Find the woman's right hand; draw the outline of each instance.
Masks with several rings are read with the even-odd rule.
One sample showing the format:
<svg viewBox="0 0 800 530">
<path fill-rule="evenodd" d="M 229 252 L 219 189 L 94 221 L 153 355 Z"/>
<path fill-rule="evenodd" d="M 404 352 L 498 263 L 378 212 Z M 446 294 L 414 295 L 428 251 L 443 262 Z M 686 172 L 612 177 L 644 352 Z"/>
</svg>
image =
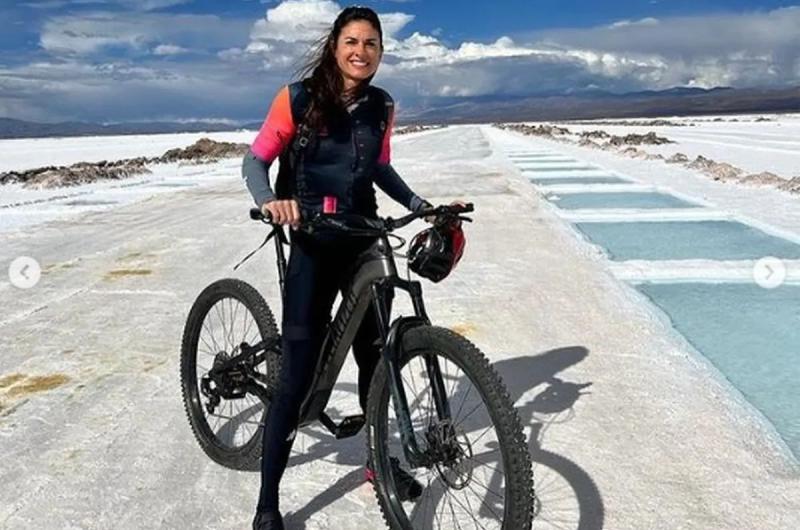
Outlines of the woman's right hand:
<svg viewBox="0 0 800 530">
<path fill-rule="evenodd" d="M 284 225 L 288 224 L 296 228 L 299 224 L 301 220 L 299 205 L 296 200 L 280 200 L 274 199 L 263 204 L 261 210 L 264 215 L 270 217 L 272 222 L 276 224 Z"/>
</svg>

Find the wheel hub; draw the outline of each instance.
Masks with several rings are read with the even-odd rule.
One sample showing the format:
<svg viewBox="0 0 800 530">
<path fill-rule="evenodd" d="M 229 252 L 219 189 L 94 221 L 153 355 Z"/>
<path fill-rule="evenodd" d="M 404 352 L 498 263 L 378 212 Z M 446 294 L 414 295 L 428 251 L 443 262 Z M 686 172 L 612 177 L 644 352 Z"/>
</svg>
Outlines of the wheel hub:
<svg viewBox="0 0 800 530">
<path fill-rule="evenodd" d="M 434 465 L 441 479 L 450 487 L 457 490 L 467 487 L 471 481 L 473 468 L 472 461 L 472 449 L 469 440 L 462 429 L 456 429 L 448 420 L 431 426 L 426 433 L 429 450 L 433 458 Z"/>
</svg>

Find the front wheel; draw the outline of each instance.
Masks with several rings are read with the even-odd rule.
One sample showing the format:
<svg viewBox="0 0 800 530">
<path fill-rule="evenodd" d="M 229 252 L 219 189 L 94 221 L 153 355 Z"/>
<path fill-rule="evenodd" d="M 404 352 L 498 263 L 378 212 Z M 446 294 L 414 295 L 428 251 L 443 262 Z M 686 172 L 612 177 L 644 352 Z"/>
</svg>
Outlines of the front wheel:
<svg viewBox="0 0 800 530">
<path fill-rule="evenodd" d="M 278 352 L 273 349 L 256 353 L 236 369 L 216 379 L 210 378 L 209 373 L 212 367 L 239 354 L 242 342 L 252 346 L 263 340 L 277 342 L 278 332 L 272 312 L 262 296 L 249 284 L 237 279 L 222 279 L 211 284 L 202 291 L 194 303 L 187 318 L 181 348 L 181 382 L 184 405 L 193 432 L 202 449 L 212 459 L 223 466 L 235 469 L 254 469 L 261 455 L 261 447 L 268 392 L 276 383 L 280 360 Z"/>
<path fill-rule="evenodd" d="M 399 361 L 401 377 L 406 395 L 414 434 L 421 451 L 442 456 L 427 468 L 410 469 L 403 453 L 398 424 L 391 401 L 387 371 L 383 362 L 379 365 L 371 383 L 367 411 L 369 457 L 375 472 L 374 484 L 378 501 L 389 528 L 401 530 L 466 528 L 526 530 L 531 527 L 534 509 L 533 482 L 530 456 L 518 416 L 503 382 L 480 351 L 466 339 L 446 329 L 421 325 L 408 331 L 402 337 L 402 351 Z M 451 415 L 450 420 L 440 420 L 436 410 L 425 359 L 433 356 L 438 360 Z M 414 502 L 402 500 L 392 476 L 392 461 L 394 457 L 423 485 L 422 495 Z"/>
</svg>

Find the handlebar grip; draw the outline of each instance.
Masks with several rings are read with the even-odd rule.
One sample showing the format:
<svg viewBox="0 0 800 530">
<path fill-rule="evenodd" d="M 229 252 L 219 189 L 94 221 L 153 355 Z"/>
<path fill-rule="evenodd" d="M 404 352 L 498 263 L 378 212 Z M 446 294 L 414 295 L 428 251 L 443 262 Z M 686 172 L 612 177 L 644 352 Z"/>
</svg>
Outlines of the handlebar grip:
<svg viewBox="0 0 800 530">
<path fill-rule="evenodd" d="M 271 215 L 266 215 L 258 208 L 251 208 L 249 213 L 251 220 L 266 220 L 267 222 L 271 222 Z"/>
</svg>

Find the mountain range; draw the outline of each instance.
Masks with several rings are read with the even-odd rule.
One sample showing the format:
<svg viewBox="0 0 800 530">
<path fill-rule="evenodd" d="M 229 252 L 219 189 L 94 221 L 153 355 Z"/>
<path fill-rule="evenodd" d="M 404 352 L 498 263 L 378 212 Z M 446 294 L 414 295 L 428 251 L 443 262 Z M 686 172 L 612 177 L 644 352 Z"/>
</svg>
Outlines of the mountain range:
<svg viewBox="0 0 800 530">
<path fill-rule="evenodd" d="M 677 87 L 661 91 L 646 91 L 618 94 L 600 91 L 586 91 L 570 94 L 544 94 L 533 96 L 486 96 L 423 100 L 411 107 L 404 107 L 398 116 L 397 125 L 420 124 L 440 124 L 562 120 L 751 113 L 800 112 L 800 87 L 780 88 L 753 88 L 739 89 L 723 87 L 708 89 L 689 87 Z M 242 122 L 191 121 L 187 122 L 154 121 L 104 124 L 84 122 L 39 123 L 0 117 L 0 138 L 143 134 L 187 132 L 211 132 L 244 130 L 258 130 L 262 121 Z"/>
<path fill-rule="evenodd" d="M 782 88 L 758 88 L 738 89 L 723 87 L 708 89 L 688 87 L 677 87 L 662 91 L 648 91 L 619 94 L 597 91 L 584 92 L 577 94 L 556 94 L 544 96 L 461 98 L 428 106 L 423 103 L 412 109 L 405 109 L 403 119 L 419 124 L 444 123 L 546 121 L 613 118 L 656 117 L 754 113 L 800 112 L 800 87 Z"/>
</svg>

